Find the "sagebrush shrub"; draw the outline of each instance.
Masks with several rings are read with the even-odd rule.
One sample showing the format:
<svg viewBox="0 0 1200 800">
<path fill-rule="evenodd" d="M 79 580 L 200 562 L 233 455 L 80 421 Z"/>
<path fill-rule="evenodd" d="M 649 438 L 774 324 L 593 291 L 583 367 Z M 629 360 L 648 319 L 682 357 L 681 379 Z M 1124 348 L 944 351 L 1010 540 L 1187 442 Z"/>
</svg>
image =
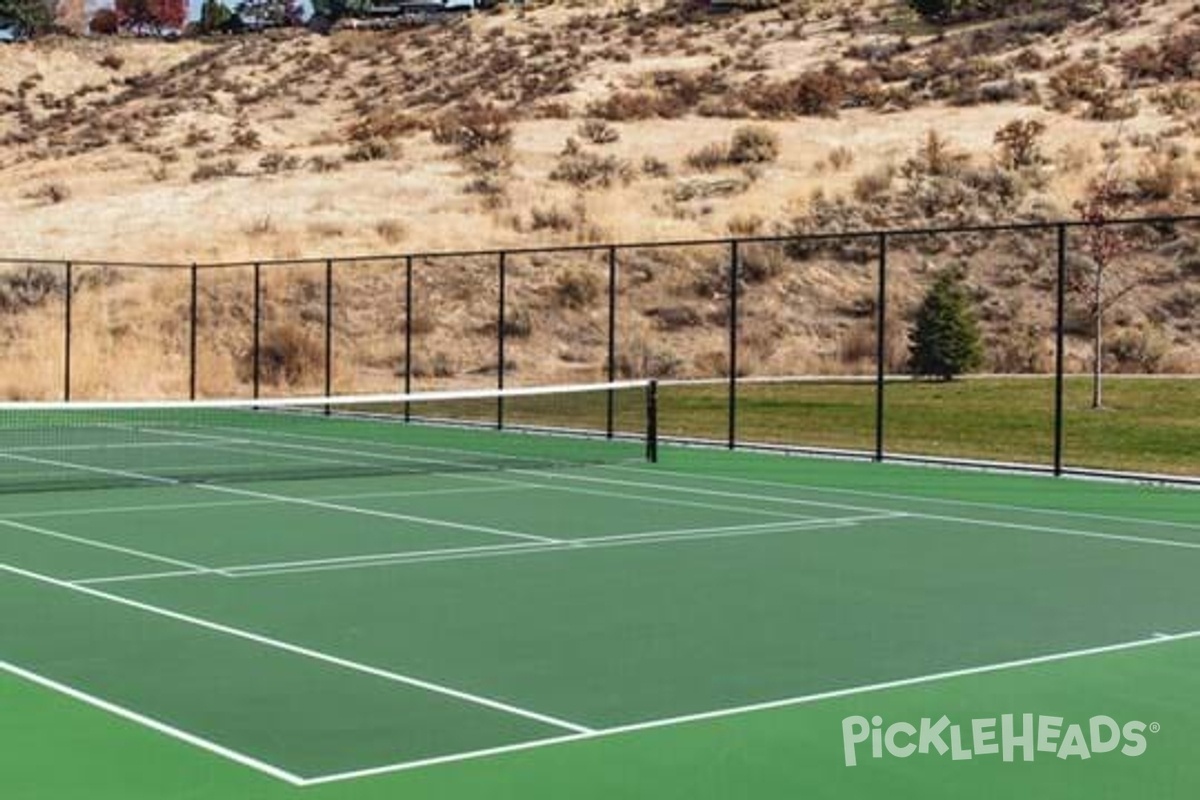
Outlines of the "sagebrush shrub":
<svg viewBox="0 0 1200 800">
<path fill-rule="evenodd" d="M 778 157 L 780 150 L 779 137 L 770 129 L 760 126 L 746 126 L 735 131 L 727 153 L 729 162 L 735 164 L 758 164 L 774 162 Z"/>
<path fill-rule="evenodd" d="M 238 171 L 238 163 L 231 159 L 224 159 L 213 162 L 203 162 L 197 165 L 191 175 L 191 181 L 200 182 L 236 175 Z"/>
<path fill-rule="evenodd" d="M 444 114 L 433 121 L 432 132 L 434 141 L 439 144 L 454 146 L 460 154 L 468 154 L 486 147 L 507 147 L 511 145 L 513 134 L 511 115 L 507 111 L 491 105 L 483 106 L 472 106 L 462 110 Z"/>
<path fill-rule="evenodd" d="M 590 119 L 581 123 L 577 130 L 578 134 L 594 144 L 606 144 L 618 142 L 621 134 L 614 127 L 604 120 Z"/>
<path fill-rule="evenodd" d="M 796 113 L 809 116 L 836 116 L 843 104 L 848 93 L 848 88 L 845 76 L 840 70 L 830 67 L 819 71 L 811 71 L 803 74 L 792 82 L 792 90 Z"/>
<path fill-rule="evenodd" d="M 1046 126 L 1038 120 L 1014 120 L 996 131 L 993 141 L 1000 147 L 1000 162 L 1009 169 L 1018 169 L 1035 166 L 1042 162 L 1041 139 L 1046 130 Z"/>
<path fill-rule="evenodd" d="M 660 116 L 670 116 L 663 113 L 667 108 L 660 96 L 646 92 L 616 92 L 604 99 L 592 102 L 587 108 L 587 115 L 609 121 L 624 121 L 649 119 Z"/>
<path fill-rule="evenodd" d="M 710 143 L 688 154 L 685 160 L 690 168 L 704 172 L 712 172 L 728 164 L 730 160 L 730 152 L 726 145 L 719 143 Z"/>
<path fill-rule="evenodd" d="M 530 213 L 530 228 L 534 231 L 550 230 L 556 232 L 565 232 L 571 230 L 575 224 L 575 217 L 556 206 L 552 206 L 545 208 L 534 207 Z"/>
<path fill-rule="evenodd" d="M 618 180 L 624 181 L 630 178 L 631 170 L 628 164 L 614 156 L 601 156 L 585 151 L 563 152 L 549 176 L 551 180 L 564 182 L 580 188 L 608 187 Z"/>
<path fill-rule="evenodd" d="M 571 270 L 560 274 L 557 278 L 554 291 L 556 300 L 561 306 L 574 310 L 582 310 L 594 305 L 599 299 L 601 292 L 601 282 L 598 276 L 590 272 L 579 270 Z"/>
<path fill-rule="evenodd" d="M 345 160 L 351 162 L 367 162 L 394 159 L 398 154 L 397 146 L 382 138 L 373 138 L 368 140 L 356 142 L 345 154 Z"/>
</svg>

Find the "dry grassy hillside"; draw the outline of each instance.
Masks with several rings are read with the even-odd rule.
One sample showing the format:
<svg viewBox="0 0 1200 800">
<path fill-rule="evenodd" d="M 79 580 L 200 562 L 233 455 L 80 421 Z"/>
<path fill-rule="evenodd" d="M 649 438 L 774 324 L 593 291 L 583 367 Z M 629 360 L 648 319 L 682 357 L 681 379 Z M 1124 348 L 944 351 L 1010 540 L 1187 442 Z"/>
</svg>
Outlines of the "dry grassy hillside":
<svg viewBox="0 0 1200 800">
<path fill-rule="evenodd" d="M 0 254 L 177 262 L 470 248 L 514 244 L 639 240 L 1069 216 L 1096 179 L 1108 176 L 1126 213 L 1195 211 L 1200 201 L 1200 8 L 1193 2 L 1044 3 L 1042 11 L 931 30 L 898 2 L 850 3 L 785 0 L 761 11 L 720 16 L 682 15 L 660 3 L 551 3 L 412 30 L 341 32 L 327 38 L 298 33 L 175 43 L 55 39 L 0 49 Z M 869 367 L 871 272 L 862 255 L 845 248 L 806 252 L 775 248 L 749 254 L 745 372 L 857 371 Z M 723 369 L 721 253 L 663 254 L 634 255 L 622 301 L 637 313 L 623 320 L 623 372 L 710 375 Z M 989 336 L 989 369 L 1041 369 L 1048 345 L 1047 242 L 914 243 L 896 254 L 895 301 L 909 310 L 935 270 L 956 265 L 969 276 Z M 595 336 L 604 305 L 594 294 L 597 265 L 517 265 L 512 304 L 527 319 L 514 368 L 530 381 L 596 374 L 605 356 Z M 1113 328 L 1123 352 L 1154 351 L 1154 370 L 1199 370 L 1200 256 L 1193 236 L 1141 242 L 1126 268 L 1140 280 Z M 178 286 L 124 274 L 96 279 L 107 295 L 82 328 L 103 331 L 108 357 L 79 358 L 95 372 L 93 394 L 112 394 L 106 362 L 137 347 L 160 355 L 137 359 L 141 394 L 177 392 L 182 333 Z M 466 308 L 488 291 L 489 268 L 443 270 L 435 315 L 421 324 L 422 371 L 446 380 L 487 372 L 489 310 Z M 54 373 L 36 360 L 37 334 L 55 330 L 54 275 L 33 277 L 10 267 L 2 277 L 6 363 Z M 395 372 L 394 319 L 378 313 L 383 268 L 340 279 L 338 336 L 348 344 L 376 336 L 361 371 L 384 383 Z M 205 375 L 215 393 L 245 385 L 245 276 L 230 273 L 203 288 L 214 332 Z M 320 275 L 276 293 L 290 351 L 312 354 Z M 905 343 L 899 331 L 891 360 L 901 365 Z M 312 376 L 279 374 L 279 383 L 304 383 Z"/>
</svg>

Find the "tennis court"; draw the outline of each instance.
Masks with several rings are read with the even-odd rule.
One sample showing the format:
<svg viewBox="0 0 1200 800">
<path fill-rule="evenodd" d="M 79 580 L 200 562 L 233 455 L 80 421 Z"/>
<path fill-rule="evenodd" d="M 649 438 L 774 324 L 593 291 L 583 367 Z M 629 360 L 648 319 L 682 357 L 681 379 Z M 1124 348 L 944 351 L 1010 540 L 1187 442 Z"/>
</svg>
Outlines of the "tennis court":
<svg viewBox="0 0 1200 800">
<path fill-rule="evenodd" d="M 595 746 L 639 748 L 642 760 L 663 751 L 656 734 L 702 730 L 713 736 L 691 753 L 716 760 L 765 716 L 863 701 L 869 709 L 924 688 L 1060 678 L 1076 688 L 1091 684 L 1068 671 L 1086 664 L 1111 684 L 1190 646 L 1200 634 L 1200 497 L 1193 491 L 741 454 L 657 446 L 649 387 L 625 384 L 587 393 L 588 402 L 532 393 L 505 396 L 515 430 L 501 432 L 466 424 L 431 424 L 410 408 L 286 408 L 265 402 L 251 407 L 88 409 L 37 417 L 6 410 L 0 432 L 0 607 L 5 609 L 0 665 L 12 680 L 0 693 L 28 726 L 85 711 L 110 741 L 144 734 L 201 758 L 199 771 L 233 768 L 289 791 L 339 787 L 355 798 L 406 775 L 526 759 Z M 1179 747 L 1200 729 L 1195 709 L 1170 700 L 1192 690 L 1195 648 L 1175 666 L 1151 672 L 1139 698 L 1173 719 Z M 808 716 L 790 716 L 772 741 L 823 741 L 837 755 L 818 782 L 831 797 L 845 791 L 839 727 Z M 581 419 L 609 412 L 615 393 L 623 437 L 585 436 Z M 70 701 L 53 714 L 18 700 L 30 688 L 41 702 Z M 631 756 L 600 749 L 599 760 L 618 772 Z M 1194 787 L 1195 774 L 1179 769 L 1172 780 Z M 1092 697 L 1100 707 L 1134 691 Z M 555 426 L 534 424 L 556 406 Z"/>
</svg>

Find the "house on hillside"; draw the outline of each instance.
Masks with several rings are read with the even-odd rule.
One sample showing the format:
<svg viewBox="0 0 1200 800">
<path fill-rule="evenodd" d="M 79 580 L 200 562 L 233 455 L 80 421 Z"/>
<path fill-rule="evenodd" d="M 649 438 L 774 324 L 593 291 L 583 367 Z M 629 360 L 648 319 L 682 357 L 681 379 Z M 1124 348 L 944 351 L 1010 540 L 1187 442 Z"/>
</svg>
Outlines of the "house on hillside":
<svg viewBox="0 0 1200 800">
<path fill-rule="evenodd" d="M 479 0 L 368 0 L 365 7 L 367 15 L 376 17 L 399 16 L 410 14 L 455 12 L 469 11 L 484 7 L 484 3 Z"/>
<path fill-rule="evenodd" d="M 462 14 L 495 6 L 498 0 L 360 0 L 351 12 L 336 22 L 322 15 L 319 11 L 309 20 L 308 28 L 323 33 L 329 32 L 334 26 L 352 28 L 386 28 L 398 25 L 418 25 L 446 20 Z"/>
</svg>

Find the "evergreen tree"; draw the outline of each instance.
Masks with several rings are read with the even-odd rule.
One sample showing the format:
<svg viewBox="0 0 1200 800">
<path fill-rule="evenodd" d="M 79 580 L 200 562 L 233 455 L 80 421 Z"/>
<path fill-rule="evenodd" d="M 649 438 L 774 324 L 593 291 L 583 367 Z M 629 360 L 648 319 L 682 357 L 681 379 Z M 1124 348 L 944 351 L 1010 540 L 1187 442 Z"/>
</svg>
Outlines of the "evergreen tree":
<svg viewBox="0 0 1200 800">
<path fill-rule="evenodd" d="M 313 9 L 314 15 L 332 21 L 336 21 L 345 17 L 350 17 L 361 15 L 369 7 L 369 0 L 313 0 Z"/>
<path fill-rule="evenodd" d="M 229 28 L 233 19 L 233 12 L 220 0 L 204 0 L 201 10 L 198 28 L 203 34 L 210 34 L 224 31 Z"/>
<path fill-rule="evenodd" d="M 950 380 L 957 375 L 978 369 L 982 361 L 982 348 L 978 323 L 970 309 L 967 295 L 960 281 L 953 274 L 945 273 L 938 279 L 925 296 L 918 311 L 915 325 L 910 334 L 910 368 L 913 374 L 923 376 L 935 376 L 943 380 Z"/>
<path fill-rule="evenodd" d="M 16 22 L 21 30 L 27 34 L 35 34 L 43 32 L 49 28 L 53 22 L 53 13 L 50 6 L 42 0 L 0 0 L 0 19 Z"/>
<path fill-rule="evenodd" d="M 909 4 L 922 18 L 936 22 L 945 21 L 951 14 L 954 9 L 954 0 L 909 0 Z"/>
</svg>

